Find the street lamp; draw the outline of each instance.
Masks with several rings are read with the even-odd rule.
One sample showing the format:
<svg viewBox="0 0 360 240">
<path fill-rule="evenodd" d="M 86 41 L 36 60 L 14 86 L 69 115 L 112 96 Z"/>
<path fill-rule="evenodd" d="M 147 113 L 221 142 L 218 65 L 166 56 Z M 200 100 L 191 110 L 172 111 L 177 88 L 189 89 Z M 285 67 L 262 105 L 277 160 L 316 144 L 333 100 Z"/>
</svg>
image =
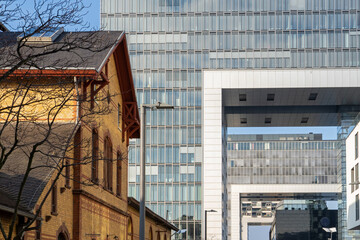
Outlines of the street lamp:
<svg viewBox="0 0 360 240">
<path fill-rule="evenodd" d="M 205 240 L 207 240 L 207 213 L 210 212 L 216 212 L 218 211 L 212 209 L 210 210 L 205 210 Z"/>
<path fill-rule="evenodd" d="M 140 109 L 141 114 L 140 119 L 140 217 L 139 234 L 140 240 L 145 240 L 145 114 L 146 114 L 145 110 L 146 108 L 155 109 L 173 109 L 174 107 L 170 105 L 159 102 L 156 104 L 141 104 Z"/>
<path fill-rule="evenodd" d="M 323 227 L 323 230 L 327 232 L 330 232 L 331 234 L 331 240 L 332 240 L 332 235 L 334 232 L 338 232 L 337 231 L 335 227 L 329 228 L 327 228 Z"/>
</svg>

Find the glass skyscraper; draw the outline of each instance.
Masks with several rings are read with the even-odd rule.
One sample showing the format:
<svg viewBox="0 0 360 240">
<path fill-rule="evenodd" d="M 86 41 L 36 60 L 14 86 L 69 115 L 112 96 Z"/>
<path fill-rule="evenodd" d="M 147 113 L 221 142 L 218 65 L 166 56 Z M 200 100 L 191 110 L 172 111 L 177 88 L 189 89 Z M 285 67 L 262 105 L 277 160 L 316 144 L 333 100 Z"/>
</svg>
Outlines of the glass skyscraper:
<svg viewBox="0 0 360 240">
<path fill-rule="evenodd" d="M 137 90 L 138 104 L 164 102 L 175 106 L 174 110 L 148 111 L 146 123 L 146 147 L 147 174 L 146 178 L 147 204 L 150 208 L 182 229 L 187 229 L 187 239 L 199 239 L 201 219 L 201 163 L 202 159 L 201 138 L 201 86 L 203 69 L 270 69 L 293 68 L 343 68 L 360 67 L 360 0 L 188 0 L 101 0 L 101 24 L 105 30 L 123 30 L 127 32 L 128 45 L 133 71 L 133 76 Z M 133 142 L 130 148 L 129 157 L 129 195 L 139 197 L 139 142 Z"/>
</svg>

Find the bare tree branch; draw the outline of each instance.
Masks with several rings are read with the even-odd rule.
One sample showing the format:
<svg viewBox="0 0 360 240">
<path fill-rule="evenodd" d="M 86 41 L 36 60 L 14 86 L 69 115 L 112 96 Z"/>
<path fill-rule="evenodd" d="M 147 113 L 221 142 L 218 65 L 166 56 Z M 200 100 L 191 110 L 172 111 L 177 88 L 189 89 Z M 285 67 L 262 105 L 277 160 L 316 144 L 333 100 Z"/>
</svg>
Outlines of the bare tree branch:
<svg viewBox="0 0 360 240">
<path fill-rule="evenodd" d="M 87 69 L 90 60 L 98 54 L 113 47 L 117 40 L 107 39 L 105 35 L 100 32 L 85 32 L 76 35 L 68 33 L 60 34 L 58 38 L 50 42 L 34 42 L 32 38 L 42 34 L 50 33 L 65 26 L 78 26 L 85 29 L 88 25 L 83 22 L 83 16 L 86 12 L 86 7 L 82 0 L 33 0 L 33 10 L 23 9 L 22 5 L 29 0 L 18 1 L 14 0 L 0 0 L 0 22 L 15 32 L 0 32 L 0 171 L 5 170 L 16 173 L 21 173 L 20 184 L 14 197 L 14 204 L 8 229 L 4 228 L 4 222 L 0 218 L 0 231 L 4 239 L 8 240 L 21 238 L 24 233 L 35 229 L 34 224 L 50 194 L 52 188 L 59 178 L 67 177 L 87 186 L 94 185 L 91 181 L 82 178 L 78 180 L 64 174 L 64 168 L 90 164 L 93 160 L 90 152 L 86 154 L 79 160 L 66 154 L 80 146 L 75 145 L 73 137 L 80 126 L 90 126 L 95 123 L 98 116 L 110 114 L 109 98 L 113 97 L 101 90 L 97 93 L 96 104 L 92 106 L 93 96 L 80 97 L 82 91 L 76 91 L 75 85 L 85 85 L 89 88 L 96 84 L 102 83 L 102 87 L 106 84 L 100 73 L 95 75 L 66 74 L 64 70 L 73 69 Z M 43 197 L 37 201 L 38 205 L 37 209 L 31 209 L 34 216 L 28 219 L 23 226 L 17 226 L 18 217 L 24 207 L 29 207 L 32 202 L 24 202 L 23 197 L 33 173 L 47 169 L 51 172 L 46 180 L 52 179 L 52 183 L 38 188 L 35 192 L 42 191 Z M 71 120 L 73 125 L 66 138 L 57 132 L 58 120 L 67 111 L 78 107 L 81 115 L 77 121 Z M 24 166 L 12 166 L 11 161 L 17 153 L 26 159 Z M 91 139 L 82 139 L 81 143 L 82 147 L 90 149 Z M 45 71 L 61 71 L 60 75 L 52 75 Z M 100 151 L 97 161 L 106 160 Z M 29 136 L 29 132 L 34 132 L 38 130 L 36 137 Z M 74 75 L 80 79 L 74 83 L 73 79 Z"/>
</svg>

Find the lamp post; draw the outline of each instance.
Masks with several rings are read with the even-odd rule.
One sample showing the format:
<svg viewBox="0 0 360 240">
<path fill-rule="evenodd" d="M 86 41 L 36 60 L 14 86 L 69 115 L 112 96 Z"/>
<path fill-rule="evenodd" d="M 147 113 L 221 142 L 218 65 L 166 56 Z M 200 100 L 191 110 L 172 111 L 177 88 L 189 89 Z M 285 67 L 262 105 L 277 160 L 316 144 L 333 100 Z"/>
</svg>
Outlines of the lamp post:
<svg viewBox="0 0 360 240">
<path fill-rule="evenodd" d="M 210 212 L 216 212 L 218 211 L 212 209 L 210 210 L 205 210 L 205 240 L 207 240 L 207 213 Z"/>
<path fill-rule="evenodd" d="M 145 240 L 145 116 L 145 112 L 146 108 L 155 109 L 173 109 L 174 107 L 170 105 L 161 103 L 161 102 L 156 103 L 158 104 L 141 104 L 140 110 L 141 114 L 140 119 L 140 216 L 139 235 L 139 239 L 141 240 Z"/>
<path fill-rule="evenodd" d="M 327 228 L 323 227 L 323 230 L 327 232 L 330 232 L 331 236 L 331 240 L 332 240 L 332 235 L 334 232 L 338 232 L 337 231 L 335 227 L 329 228 Z"/>
</svg>

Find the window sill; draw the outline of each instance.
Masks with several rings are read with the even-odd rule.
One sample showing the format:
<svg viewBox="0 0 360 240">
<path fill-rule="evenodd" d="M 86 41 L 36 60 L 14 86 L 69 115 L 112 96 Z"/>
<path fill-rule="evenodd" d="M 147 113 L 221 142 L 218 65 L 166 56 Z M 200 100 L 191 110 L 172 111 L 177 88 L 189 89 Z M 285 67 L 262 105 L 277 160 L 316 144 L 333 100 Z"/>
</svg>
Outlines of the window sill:
<svg viewBox="0 0 360 240">
<path fill-rule="evenodd" d="M 114 192 L 110 189 L 104 187 L 103 189 L 108 192 L 112 194 L 113 196 L 114 194 Z"/>
<path fill-rule="evenodd" d="M 97 179 L 91 179 L 91 182 L 95 185 L 99 185 L 99 180 Z"/>
</svg>

